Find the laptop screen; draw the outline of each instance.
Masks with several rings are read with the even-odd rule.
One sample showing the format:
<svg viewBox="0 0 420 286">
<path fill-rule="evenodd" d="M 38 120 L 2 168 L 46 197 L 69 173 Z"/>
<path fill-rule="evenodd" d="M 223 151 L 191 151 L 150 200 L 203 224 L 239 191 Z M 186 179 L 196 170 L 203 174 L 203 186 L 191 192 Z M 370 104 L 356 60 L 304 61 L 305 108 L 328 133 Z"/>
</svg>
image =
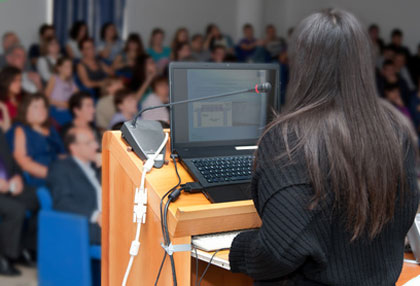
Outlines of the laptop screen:
<svg viewBox="0 0 420 286">
<path fill-rule="evenodd" d="M 255 145 L 266 125 L 271 119 L 279 103 L 278 92 L 278 65 L 270 64 L 229 64 L 175 63 L 170 65 L 170 101 L 174 102 L 224 94 L 253 88 L 257 84 L 268 82 L 273 86 L 269 93 L 244 92 L 234 95 L 172 106 L 171 111 L 171 128 L 173 145 L 192 147 L 238 145 Z"/>
</svg>

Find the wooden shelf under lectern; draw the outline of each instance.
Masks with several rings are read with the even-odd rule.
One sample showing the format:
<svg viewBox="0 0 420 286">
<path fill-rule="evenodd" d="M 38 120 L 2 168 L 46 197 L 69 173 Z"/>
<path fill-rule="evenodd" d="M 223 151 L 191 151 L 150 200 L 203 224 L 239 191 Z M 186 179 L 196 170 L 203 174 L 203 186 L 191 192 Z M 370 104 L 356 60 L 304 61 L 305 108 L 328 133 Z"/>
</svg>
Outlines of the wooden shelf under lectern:
<svg viewBox="0 0 420 286">
<path fill-rule="evenodd" d="M 103 140 L 102 156 L 103 160 L 102 177 L 102 206 L 103 210 L 102 219 L 102 286 L 109 286 L 121 285 L 129 259 L 129 249 L 136 232 L 136 225 L 133 221 L 133 203 L 135 188 L 140 185 L 142 167 L 143 163 L 130 149 L 121 136 L 121 132 L 117 131 L 105 132 Z M 211 204 L 202 193 L 192 194 L 183 193 L 178 200 L 170 205 L 168 215 L 168 227 L 173 244 L 190 244 L 192 235 L 212 233 L 260 227 L 261 222 L 257 214 L 252 201 L 242 201 L 226 203 Z M 154 285 L 158 271 L 164 252 L 161 247 L 162 237 L 159 212 L 160 201 L 163 195 L 178 182 L 174 166 L 167 151 L 166 159 L 169 163 L 160 169 L 153 169 L 146 177 L 146 185 L 148 192 L 148 198 L 146 222 L 141 228 L 139 255 L 135 258 L 127 285 Z M 201 285 L 252 285 L 252 280 L 245 275 L 232 273 L 216 266 L 211 266 Z M 174 254 L 175 263 L 178 285 L 194 285 L 196 276 L 195 269 L 195 260 L 191 258 L 191 252 L 179 252 Z M 167 258 L 158 285 L 172 285 L 172 275 L 169 261 Z M 189 174 L 179 163 L 178 170 L 183 184 L 193 181 Z M 405 277 L 405 282 L 416 275 L 420 275 L 420 267 L 416 266 L 417 273 L 408 265 L 404 265 L 411 270 L 409 277 Z M 203 272 L 205 265 L 204 261 L 199 263 L 199 276 Z M 227 259 L 228 251 L 220 253 L 220 257 Z M 168 141 L 167 150 L 171 149 Z"/>
</svg>

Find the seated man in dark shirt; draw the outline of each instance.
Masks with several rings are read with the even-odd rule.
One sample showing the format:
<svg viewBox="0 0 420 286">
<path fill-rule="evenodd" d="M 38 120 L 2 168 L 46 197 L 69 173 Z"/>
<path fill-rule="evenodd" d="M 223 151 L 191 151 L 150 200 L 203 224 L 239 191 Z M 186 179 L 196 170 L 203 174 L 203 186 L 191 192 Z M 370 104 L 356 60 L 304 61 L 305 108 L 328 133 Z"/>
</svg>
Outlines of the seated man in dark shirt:
<svg viewBox="0 0 420 286">
<path fill-rule="evenodd" d="M 100 236 L 101 232 L 100 228 L 101 220 L 101 196 L 100 173 L 94 164 L 99 146 L 90 128 L 74 127 L 67 132 L 65 138 L 65 144 L 71 156 L 67 158 L 56 161 L 50 169 L 47 179 L 47 183 L 52 195 L 53 203 L 53 208 L 60 211 L 69 212 L 84 216 L 89 220 L 90 241 L 94 244 L 100 244 L 101 239 Z"/>
<path fill-rule="evenodd" d="M 0 275 L 5 275 L 12 276 L 19 275 L 20 271 L 14 267 L 13 261 L 21 257 L 27 266 L 34 263 L 32 256 L 36 249 L 36 215 L 35 213 L 38 208 L 38 204 L 36 194 L 34 189 L 24 186 L 21 171 L 12 156 L 4 134 L 0 128 Z M 33 213 L 28 221 L 24 232 L 23 229 L 25 216 L 27 209 Z"/>
</svg>

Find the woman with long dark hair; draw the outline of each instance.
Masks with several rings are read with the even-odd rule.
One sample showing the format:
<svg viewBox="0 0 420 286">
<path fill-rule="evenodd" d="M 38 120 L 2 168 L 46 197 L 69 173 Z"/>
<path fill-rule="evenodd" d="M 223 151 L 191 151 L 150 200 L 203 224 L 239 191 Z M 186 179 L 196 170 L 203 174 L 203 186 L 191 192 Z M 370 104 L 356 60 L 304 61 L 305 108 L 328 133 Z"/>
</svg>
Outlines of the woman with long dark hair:
<svg viewBox="0 0 420 286">
<path fill-rule="evenodd" d="M 230 253 L 230 265 L 233 272 L 242 272 L 253 278 L 258 285 L 395 285 L 402 268 L 405 236 L 413 222 L 419 200 L 415 168 L 416 152 L 410 128 L 403 117 L 391 106 L 378 97 L 375 86 L 373 54 L 369 38 L 364 28 L 352 14 L 338 10 L 329 10 L 314 14 L 303 20 L 294 32 L 291 50 L 291 74 L 288 90 L 287 107 L 267 129 L 261 138 L 256 158 L 252 186 L 254 203 L 262 222 L 261 229 L 242 233 L 234 239 Z"/>
</svg>

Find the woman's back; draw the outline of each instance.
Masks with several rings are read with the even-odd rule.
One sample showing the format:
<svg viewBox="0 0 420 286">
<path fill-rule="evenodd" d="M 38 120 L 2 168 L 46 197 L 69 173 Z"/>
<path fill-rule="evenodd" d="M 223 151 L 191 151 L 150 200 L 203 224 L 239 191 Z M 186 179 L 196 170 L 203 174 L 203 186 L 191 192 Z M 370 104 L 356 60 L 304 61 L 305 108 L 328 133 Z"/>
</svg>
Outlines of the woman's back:
<svg viewBox="0 0 420 286">
<path fill-rule="evenodd" d="M 235 240 L 232 246 L 230 256 L 231 269 L 235 272 L 244 272 L 256 280 L 256 285 L 388 285 L 394 285 L 400 274 L 403 261 L 405 235 L 412 224 L 419 202 L 414 150 L 410 149 L 405 160 L 405 169 L 407 176 L 408 189 L 401 202 L 399 193 L 395 205 L 394 219 L 386 225 L 372 241 L 366 233 L 352 242 L 353 234 L 347 229 L 345 209 L 336 206 L 333 192 L 327 188 L 327 196 L 314 210 L 308 209 L 315 192 L 312 186 L 303 150 L 297 148 L 290 161 L 287 156 L 273 161 L 286 151 L 286 146 L 281 143 L 283 138 L 278 128 L 273 128 L 262 139 L 259 145 L 255 171 L 252 183 L 252 190 L 255 206 L 263 222 L 260 230 L 246 233 Z M 296 136 L 290 135 L 289 141 L 293 147 Z"/>
<path fill-rule="evenodd" d="M 411 128 L 404 118 L 391 106 L 378 97 L 375 83 L 373 55 L 369 38 L 365 29 L 353 15 L 343 11 L 331 9 L 308 16 L 298 25 L 293 35 L 290 58 L 291 74 L 288 86 L 286 108 L 268 128 L 259 143 L 253 185 L 254 202 L 262 220 L 261 230 L 240 234 L 233 242 L 230 254 L 231 267 L 233 271 L 246 273 L 263 285 L 280 285 L 279 281 L 291 281 L 298 285 L 394 285 L 399 275 L 403 261 L 404 238 L 413 222 L 419 200 L 417 181 L 415 169 L 417 143 L 413 140 Z"/>
</svg>

